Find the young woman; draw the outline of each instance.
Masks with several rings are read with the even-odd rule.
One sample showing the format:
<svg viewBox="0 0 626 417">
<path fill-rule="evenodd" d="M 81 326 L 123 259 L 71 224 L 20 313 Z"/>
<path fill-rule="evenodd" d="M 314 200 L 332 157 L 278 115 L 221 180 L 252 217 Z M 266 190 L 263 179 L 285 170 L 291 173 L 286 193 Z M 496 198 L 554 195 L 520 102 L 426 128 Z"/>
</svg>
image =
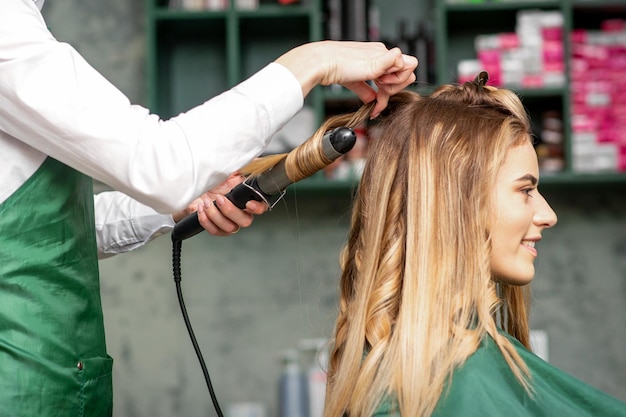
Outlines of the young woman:
<svg viewBox="0 0 626 417">
<path fill-rule="evenodd" d="M 340 307 L 330 358 L 325 417 L 404 416 L 626 416 L 625 404 L 559 371 L 530 352 L 528 315 L 530 283 L 535 275 L 534 262 L 542 232 L 556 223 L 557 217 L 538 190 L 539 171 L 528 117 L 518 97 L 510 91 L 486 86 L 487 74 L 482 72 L 475 81 L 460 86 L 444 85 L 427 97 L 408 92 L 394 96 L 380 117 L 368 123 L 371 137 L 368 157 L 354 204 L 351 228 L 341 259 Z M 369 106 L 353 114 L 330 119 L 317 134 L 340 125 L 361 126 L 369 119 Z"/>
</svg>

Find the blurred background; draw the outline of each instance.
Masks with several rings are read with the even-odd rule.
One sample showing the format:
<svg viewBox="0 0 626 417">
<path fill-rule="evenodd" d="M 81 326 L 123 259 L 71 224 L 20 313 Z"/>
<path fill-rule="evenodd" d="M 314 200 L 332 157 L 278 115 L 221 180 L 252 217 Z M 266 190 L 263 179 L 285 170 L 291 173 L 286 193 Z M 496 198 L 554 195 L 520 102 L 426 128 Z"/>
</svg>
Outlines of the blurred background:
<svg viewBox="0 0 626 417">
<path fill-rule="evenodd" d="M 626 2 L 621 0 L 446 3 L 414 0 L 273 2 L 123 0 L 47 0 L 43 11 L 53 35 L 77 48 L 89 62 L 134 101 L 167 118 L 227 88 L 299 42 L 329 37 L 374 39 L 409 49 L 421 59 L 417 89 L 426 91 L 438 83 L 458 81 L 478 67 L 489 67 L 493 82 L 519 89 L 537 127 L 538 152 L 542 160 L 542 191 L 559 216 L 559 222 L 538 245 L 537 272 L 533 287 L 532 327 L 541 342 L 537 349 L 554 365 L 626 402 L 626 194 L 624 120 L 624 83 L 611 78 L 616 71 L 623 78 Z M 286 351 L 301 348 L 303 341 L 326 339 L 331 333 L 337 308 L 338 256 L 349 226 L 350 199 L 366 137 L 352 156 L 315 179 L 290 187 L 285 199 L 271 212 L 256 218 L 253 226 L 228 239 L 201 234 L 182 243 L 182 285 L 189 314 L 223 410 L 233 416 L 279 416 L 279 383 Z M 171 241 L 166 235 L 141 250 L 100 262 L 108 348 L 114 359 L 114 414 L 118 417 L 215 416 L 203 376 L 181 316 L 171 272 Z M 354 108 L 358 104 L 350 94 L 333 87 L 313 93 L 299 119 L 272 142 L 276 151 L 304 140 L 327 114 Z M 312 365 L 311 355 L 299 349 L 302 369 Z M 525 47 L 520 40 L 530 29 L 535 44 Z M 528 14 L 545 25 L 528 29 Z M 529 74 L 519 70 L 532 68 L 528 61 L 540 66 Z M 581 70 L 592 83 L 580 84 Z M 537 64 L 537 47 L 544 58 Z M 537 19 L 537 9 L 546 16 Z M 107 187 L 99 183 L 96 192 Z"/>
</svg>

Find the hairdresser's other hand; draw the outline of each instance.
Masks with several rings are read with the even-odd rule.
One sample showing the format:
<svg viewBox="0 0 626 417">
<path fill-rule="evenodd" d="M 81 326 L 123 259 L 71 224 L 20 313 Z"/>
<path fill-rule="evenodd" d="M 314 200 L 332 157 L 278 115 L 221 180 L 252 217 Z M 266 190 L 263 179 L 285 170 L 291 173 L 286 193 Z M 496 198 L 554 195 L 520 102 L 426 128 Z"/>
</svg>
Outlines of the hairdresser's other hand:
<svg viewBox="0 0 626 417">
<path fill-rule="evenodd" d="M 233 188 L 244 180 L 244 177 L 237 173 L 229 176 L 227 180 L 210 191 L 204 194 L 195 200 L 184 210 L 173 215 L 174 221 L 177 222 L 188 215 L 194 212 L 198 212 L 198 219 L 203 228 L 211 234 L 217 236 L 228 236 L 238 232 L 241 227 L 249 227 L 252 223 L 254 215 L 263 214 L 268 208 L 266 204 L 258 201 L 249 201 L 244 210 L 240 209 L 224 196 Z"/>
<path fill-rule="evenodd" d="M 340 84 L 353 91 L 365 103 L 377 100 L 371 116 L 376 117 L 386 107 L 390 96 L 400 91 L 416 80 L 414 72 L 418 64 L 416 57 L 403 54 L 399 48 L 388 49 L 382 42 L 320 41 L 305 44 L 290 50 L 275 61 L 284 66 L 294 74 L 301 84 L 305 97 L 317 83 L 323 85 Z M 373 81 L 378 88 L 374 89 L 366 81 Z"/>
</svg>

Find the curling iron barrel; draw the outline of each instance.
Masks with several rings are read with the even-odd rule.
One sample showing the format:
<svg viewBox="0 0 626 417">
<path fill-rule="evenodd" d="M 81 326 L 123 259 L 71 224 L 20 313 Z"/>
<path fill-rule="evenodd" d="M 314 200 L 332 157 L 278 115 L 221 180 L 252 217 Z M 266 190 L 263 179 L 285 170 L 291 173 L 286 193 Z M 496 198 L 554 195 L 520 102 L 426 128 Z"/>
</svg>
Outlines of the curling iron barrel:
<svg viewBox="0 0 626 417">
<path fill-rule="evenodd" d="M 283 158 L 280 162 L 267 171 L 234 187 L 226 196 L 237 208 L 244 209 L 247 202 L 251 200 L 264 201 L 269 205 L 269 201 L 272 196 L 284 192 L 287 186 L 304 178 L 294 178 L 293 174 L 290 176 L 286 167 L 287 158 Z M 356 141 L 356 134 L 352 129 L 345 127 L 339 127 L 328 132 L 324 135 L 320 145 L 322 153 L 327 160 L 316 165 L 313 172 L 309 172 L 307 176 L 312 175 L 352 149 Z M 197 213 L 192 213 L 177 223 L 172 232 L 172 241 L 184 240 L 197 234 L 203 230 L 198 220 Z M 290 154 L 303 151 L 306 142 L 291 151 Z"/>
</svg>

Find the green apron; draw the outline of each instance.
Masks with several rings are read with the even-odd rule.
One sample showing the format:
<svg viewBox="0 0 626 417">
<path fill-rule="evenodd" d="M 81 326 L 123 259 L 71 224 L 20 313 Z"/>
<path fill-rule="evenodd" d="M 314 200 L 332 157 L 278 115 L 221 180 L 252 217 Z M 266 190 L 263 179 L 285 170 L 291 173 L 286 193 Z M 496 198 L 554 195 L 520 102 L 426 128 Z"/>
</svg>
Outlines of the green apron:
<svg viewBox="0 0 626 417">
<path fill-rule="evenodd" d="M 529 396 L 514 376 L 492 337 L 485 337 L 478 349 L 453 376 L 452 382 L 438 403 L 432 417 L 563 417 L 626 417 L 626 404 L 556 368 L 529 351 L 515 339 L 505 334 L 514 345 L 530 370 L 532 377 L 533 397 Z M 385 401 L 377 411 L 374 416 L 398 416 L 392 401 Z"/>
<path fill-rule="evenodd" d="M 39 417 L 112 416 L 112 360 L 106 352 L 98 273 L 97 251 L 95 241 L 92 180 L 49 157 L 33 176 L 0 206 L 0 417 Z"/>
</svg>

